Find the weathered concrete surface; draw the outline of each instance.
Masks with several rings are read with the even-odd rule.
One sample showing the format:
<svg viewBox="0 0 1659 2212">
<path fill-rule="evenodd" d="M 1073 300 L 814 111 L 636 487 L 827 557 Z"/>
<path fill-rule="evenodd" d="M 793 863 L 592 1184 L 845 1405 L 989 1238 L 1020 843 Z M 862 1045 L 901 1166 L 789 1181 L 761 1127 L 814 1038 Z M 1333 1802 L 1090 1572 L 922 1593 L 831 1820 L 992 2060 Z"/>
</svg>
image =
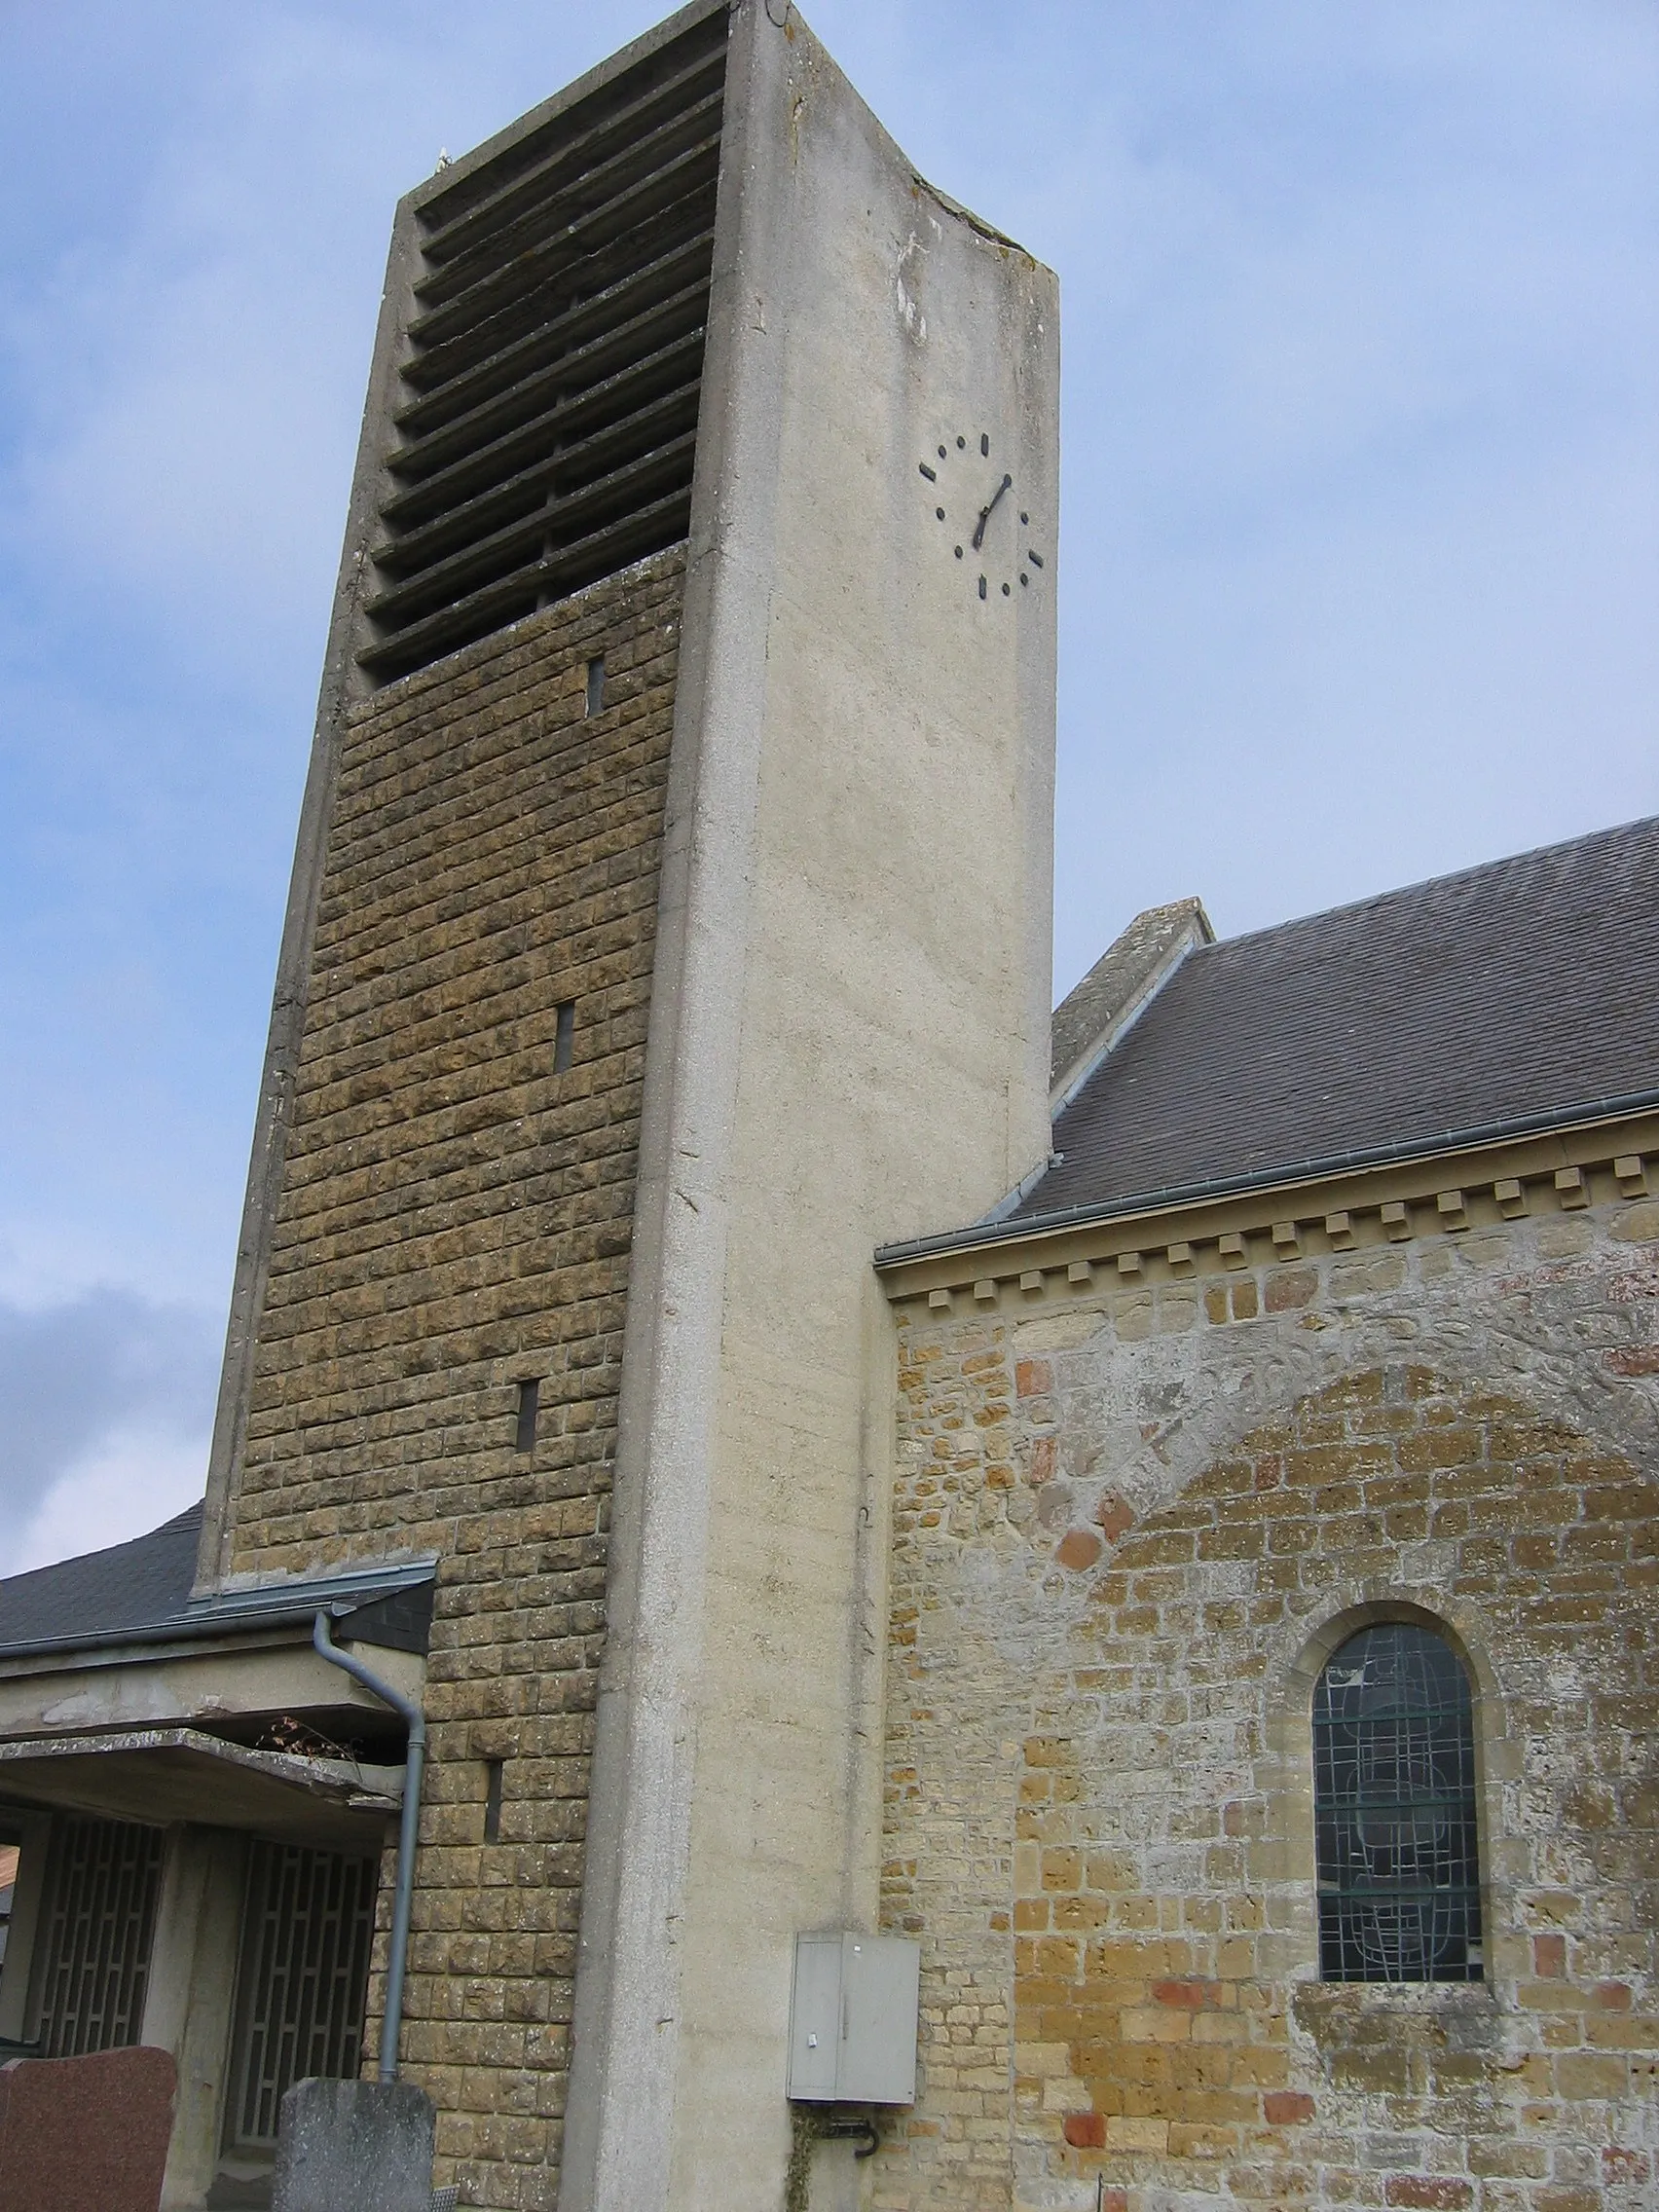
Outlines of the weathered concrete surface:
<svg viewBox="0 0 1659 2212">
<path fill-rule="evenodd" d="M 340 1849 L 376 1850 L 400 1804 L 403 1769 L 254 1750 L 190 1729 L 165 1728 L 78 1735 L 0 1745 L 0 1787 L 28 1800 L 102 1818 L 138 1820 L 154 1826 L 209 1811 L 225 1825 Z"/>
<path fill-rule="evenodd" d="M 216 2170 L 245 1886 L 246 1838 L 235 1832 L 184 1825 L 168 1834 L 146 1982 L 140 2041 L 170 2052 L 177 2070 L 178 2087 L 162 2197 L 163 2212 L 187 2212 L 201 2203 Z"/>
<path fill-rule="evenodd" d="M 430 2212 L 435 2111 L 426 2093 L 411 2083 L 312 2081 L 297 2083 L 282 2098 L 272 2197 L 273 2212 Z"/>
<path fill-rule="evenodd" d="M 0 2212 L 155 2212 L 161 2198 L 175 2083 L 173 2058 L 165 2050 L 135 2047 L 56 2060 L 21 2060 L 0 2068 Z"/>
<path fill-rule="evenodd" d="M 66 1660 L 55 1656 L 13 1663 L 0 1680 L 0 1738 L 101 1727 L 140 1727 L 200 1719 L 218 1721 L 232 1714 L 263 1714 L 341 1707 L 384 1722 L 385 1706 L 354 1681 L 321 1660 L 311 1645 L 309 1625 L 301 1641 L 274 1641 L 263 1648 L 155 1651 L 141 1646 L 117 1646 Z M 425 1661 L 418 1654 L 381 1649 L 375 1667 L 407 1695 L 419 1698 L 424 1680 Z"/>
<path fill-rule="evenodd" d="M 894 1581 L 884 1919 L 923 1938 L 923 2090 L 906 2135 L 876 2159 L 875 2204 L 898 2209 L 1113 2206 L 1426 2206 L 1453 2212 L 1638 2212 L 1656 2188 L 1659 1641 L 1652 1607 L 1659 1567 L 1659 1205 L 1641 1196 L 1646 1141 L 1583 1138 L 1574 1163 L 1508 1177 L 1475 1161 L 1382 1187 L 1369 1209 L 1284 1194 L 1170 1241 L 1191 1221 L 1111 1225 L 1028 1251 L 958 1259 L 955 1289 L 896 1278 L 903 1412 Z M 1326 1985 L 1317 1976 L 1310 1797 L 1309 1698 L 1322 1658 L 1358 1624 L 1392 1614 L 1439 1623 L 1467 1660 L 1475 1687 L 1488 1977 L 1476 1986 Z"/>
<path fill-rule="evenodd" d="M 734 11 L 721 196 L 676 732 L 618 1462 L 617 1524 L 567 2163 L 565 2212 L 775 2208 L 790 2148 L 783 2089 L 793 1935 L 870 1920 L 878 1875 L 880 1643 L 890 1428 L 868 1252 L 880 1238 L 982 1213 L 1046 1151 L 1058 308 L 1052 276 L 922 185 L 798 18 L 756 3 Z M 1015 483 L 988 526 L 985 560 L 968 558 L 977 514 L 1007 472 Z"/>
</svg>

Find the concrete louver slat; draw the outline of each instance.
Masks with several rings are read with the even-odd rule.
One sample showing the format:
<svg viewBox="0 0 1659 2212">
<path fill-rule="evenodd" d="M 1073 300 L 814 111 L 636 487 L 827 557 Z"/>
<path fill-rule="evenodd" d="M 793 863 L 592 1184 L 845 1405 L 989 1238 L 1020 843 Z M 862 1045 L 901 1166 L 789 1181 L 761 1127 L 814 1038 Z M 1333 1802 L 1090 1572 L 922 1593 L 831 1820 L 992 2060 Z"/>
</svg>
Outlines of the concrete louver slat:
<svg viewBox="0 0 1659 2212">
<path fill-rule="evenodd" d="M 547 598 L 567 594 L 673 544 L 685 535 L 689 522 L 690 486 L 688 482 L 644 507 L 634 509 L 574 543 L 505 577 L 364 649 L 356 656 L 362 666 L 386 680 L 409 672 L 526 615 Z"/>
<path fill-rule="evenodd" d="M 504 569 L 522 564 L 532 548 L 544 543 L 550 553 L 572 541 L 574 535 L 590 535 L 594 527 L 621 521 L 638 500 L 663 496 L 672 488 L 689 488 L 696 432 L 693 428 L 540 508 L 535 516 L 495 534 L 418 572 L 407 582 L 371 598 L 365 611 L 382 624 L 403 624 L 439 603 L 461 600 L 475 588 L 497 579 Z"/>
<path fill-rule="evenodd" d="M 695 281 L 679 285 L 664 297 L 648 298 L 644 286 L 619 285 L 603 296 L 608 313 L 594 313 L 592 302 L 535 334 L 536 360 L 530 365 L 515 347 L 509 355 L 495 355 L 470 376 L 417 403 L 394 420 L 408 442 L 384 456 L 386 467 L 411 489 L 391 496 L 382 506 L 383 519 L 391 520 L 416 509 L 430 480 L 491 446 L 519 424 L 543 418 L 550 408 L 611 373 L 608 365 L 617 354 L 631 363 L 706 329 L 710 236 L 705 234 L 670 258 L 677 276 L 688 259 L 703 262 Z M 437 401 L 451 401 L 463 383 L 462 397 L 487 389 L 490 394 L 461 413 L 438 410 Z M 582 330 L 594 332 L 577 345 L 571 337 Z"/>
<path fill-rule="evenodd" d="M 584 511 L 571 505 L 597 485 L 613 482 L 631 463 L 645 462 L 696 431 L 700 387 L 696 381 L 677 384 L 643 406 L 598 426 L 588 436 L 564 442 L 550 428 L 543 455 L 534 465 L 497 483 L 486 482 L 475 496 L 443 509 L 427 524 L 376 547 L 373 557 L 383 577 L 411 583 L 443 571 L 447 579 L 458 573 L 446 565 L 477 554 L 488 567 L 549 535 L 568 535 L 572 512 L 585 521 Z"/>
<path fill-rule="evenodd" d="M 566 274 L 568 266 L 631 232 L 716 181 L 720 141 L 719 127 L 668 164 L 631 178 L 625 187 L 563 227 L 556 234 L 467 288 L 466 292 L 412 321 L 408 336 L 424 352 L 460 336 L 469 336 L 512 313 L 539 313 L 539 294 Z"/>
<path fill-rule="evenodd" d="M 427 530 L 471 513 L 482 496 L 532 488 L 558 471 L 582 476 L 588 456 L 629 424 L 644 424 L 680 395 L 696 392 L 700 379 L 704 327 L 700 322 L 666 345 L 632 361 L 613 374 L 571 390 L 548 392 L 552 403 L 505 429 L 501 435 L 454 449 L 449 466 L 422 475 L 408 490 L 384 503 L 381 520 L 397 534 L 373 552 L 378 563 L 393 555 L 419 559 Z"/>
<path fill-rule="evenodd" d="M 718 137 L 721 118 L 722 89 L 718 82 L 711 92 L 684 110 L 674 114 L 646 134 L 626 144 L 607 161 L 577 173 L 559 191 L 522 212 L 511 223 L 481 236 L 468 251 L 434 269 L 433 239 L 423 240 L 423 256 L 430 273 L 416 282 L 415 295 L 431 312 L 459 300 L 555 235 L 668 167 L 677 159 L 707 143 L 711 132 Z"/>
<path fill-rule="evenodd" d="M 634 230 L 617 236 L 561 271 L 556 281 L 545 277 L 526 288 L 526 313 L 499 313 L 478 330 L 469 330 L 409 357 L 401 372 L 403 384 L 418 396 L 393 417 L 402 426 L 421 407 L 428 417 L 451 402 L 451 388 L 513 363 L 526 373 L 543 363 L 546 348 L 561 343 L 570 319 L 580 313 L 585 327 L 602 328 L 599 301 L 660 258 L 682 252 L 712 255 L 716 194 L 713 178 L 701 182 L 681 202 L 644 216 Z"/>
<path fill-rule="evenodd" d="M 639 138 L 652 114 L 666 105 L 690 106 L 705 84 L 724 86 L 727 24 L 722 11 L 646 62 L 522 139 L 484 167 L 427 198 L 421 210 L 426 261 L 435 269 L 464 253 L 483 236 L 502 228 L 554 193 L 562 176 L 578 165 L 596 166 L 608 144 L 619 136 Z"/>
<path fill-rule="evenodd" d="M 710 293 L 724 97 L 726 11 L 713 8 L 675 42 L 421 198 L 414 213 L 413 318 L 400 331 L 393 450 L 383 452 L 358 665 L 382 679 L 411 671 L 674 541 L 687 533 Z"/>
</svg>

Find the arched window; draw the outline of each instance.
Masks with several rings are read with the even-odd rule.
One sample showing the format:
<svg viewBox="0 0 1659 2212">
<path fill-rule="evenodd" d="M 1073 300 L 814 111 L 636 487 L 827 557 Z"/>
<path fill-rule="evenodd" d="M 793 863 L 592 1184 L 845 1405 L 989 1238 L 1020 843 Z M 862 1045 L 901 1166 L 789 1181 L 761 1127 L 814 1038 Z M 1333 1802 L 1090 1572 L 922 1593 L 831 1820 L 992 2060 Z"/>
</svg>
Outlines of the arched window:
<svg viewBox="0 0 1659 2212">
<path fill-rule="evenodd" d="M 1410 1982 L 1481 1980 L 1483 1973 L 1471 1698 L 1463 1664 L 1443 1638 L 1417 1625 L 1388 1621 L 1359 1631 L 1329 1658 L 1319 1677 L 1313 1704 L 1314 1796 L 1321 1975 L 1327 1980 Z"/>
</svg>

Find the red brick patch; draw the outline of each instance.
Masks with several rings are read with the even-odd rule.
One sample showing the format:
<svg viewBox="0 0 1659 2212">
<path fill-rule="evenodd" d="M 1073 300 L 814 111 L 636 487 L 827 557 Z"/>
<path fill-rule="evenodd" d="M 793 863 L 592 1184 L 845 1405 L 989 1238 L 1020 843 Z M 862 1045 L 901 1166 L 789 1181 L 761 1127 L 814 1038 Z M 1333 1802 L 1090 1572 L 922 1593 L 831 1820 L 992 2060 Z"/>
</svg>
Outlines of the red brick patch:
<svg viewBox="0 0 1659 2212">
<path fill-rule="evenodd" d="M 1604 2181 L 1609 2186 L 1646 2183 L 1652 2176 L 1652 2161 L 1647 2154 L 1621 2147 L 1607 2147 L 1601 2152 Z"/>
<path fill-rule="evenodd" d="M 1386 2182 L 1384 2194 L 1386 2204 L 1393 2207 L 1416 2208 L 1416 2212 L 1457 2212 L 1472 2202 L 1473 2191 L 1468 2182 L 1450 2177 L 1396 2175 Z"/>
<path fill-rule="evenodd" d="M 1619 1981 L 1604 1981 L 1596 1985 L 1592 1993 L 1592 2004 L 1599 2009 L 1614 2011 L 1628 2011 L 1632 2005 L 1632 1991 L 1629 1985 Z"/>
<path fill-rule="evenodd" d="M 1055 1556 L 1061 1566 L 1073 1571 L 1080 1571 L 1093 1565 L 1100 1555 L 1102 1548 L 1101 1539 L 1091 1531 L 1084 1529 L 1072 1529 L 1064 1537 L 1057 1548 Z"/>
<path fill-rule="evenodd" d="M 1659 1346 L 1615 1346 L 1604 1354 L 1605 1367 L 1613 1374 L 1628 1377 L 1639 1377 L 1659 1374 Z"/>
<path fill-rule="evenodd" d="M 1162 2005 L 1196 2009 L 1218 2004 L 1221 1986 L 1215 1982 L 1190 1978 L 1154 1981 L 1151 1994 L 1156 2002 Z"/>
<path fill-rule="evenodd" d="M 1027 1480 L 1033 1488 L 1040 1488 L 1053 1478 L 1056 1463 L 1057 1440 L 1052 1434 L 1036 1438 L 1030 1444 L 1027 1468 Z"/>
<path fill-rule="evenodd" d="M 1064 2137 L 1069 2146 L 1081 2149 L 1104 2149 L 1106 2130 L 1105 2117 L 1097 2112 L 1090 2111 L 1068 2114 L 1064 2120 Z"/>
<path fill-rule="evenodd" d="M 1301 2124 L 1310 2120 L 1314 2115 L 1314 2100 L 1308 2093 L 1295 2091 L 1271 2091 L 1264 2096 L 1264 2110 L 1267 2120 L 1273 2125 Z"/>
<path fill-rule="evenodd" d="M 1104 1532 L 1108 1542 L 1115 1544 L 1132 1525 L 1135 1517 L 1132 1508 L 1120 1496 L 1109 1493 L 1100 1501 L 1095 1514 L 1095 1520 Z"/>
<path fill-rule="evenodd" d="M 1051 1368 L 1049 1361 L 1041 1359 L 1021 1359 L 1016 1362 L 1015 1375 L 1016 1392 L 1019 1397 L 1025 1398 L 1050 1392 L 1052 1385 Z"/>
<path fill-rule="evenodd" d="M 1567 1948 L 1565 1936 L 1558 1934 L 1547 1934 L 1534 1936 L 1532 1940 L 1533 1972 L 1540 1978 L 1564 1978 L 1567 1971 Z"/>
</svg>

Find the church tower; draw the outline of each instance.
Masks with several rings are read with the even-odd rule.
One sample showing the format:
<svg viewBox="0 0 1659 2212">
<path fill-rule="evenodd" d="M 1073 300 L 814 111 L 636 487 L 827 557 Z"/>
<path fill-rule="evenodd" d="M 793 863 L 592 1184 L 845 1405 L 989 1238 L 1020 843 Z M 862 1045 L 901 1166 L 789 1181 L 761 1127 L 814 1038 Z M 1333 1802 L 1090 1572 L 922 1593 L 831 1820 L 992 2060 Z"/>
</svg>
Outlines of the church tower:
<svg viewBox="0 0 1659 2212">
<path fill-rule="evenodd" d="M 892 1407 L 873 1247 L 989 1210 L 1046 1157 L 1057 446 L 1057 291 L 1046 268 L 920 179 L 786 0 L 700 0 L 407 196 L 397 210 L 276 986 L 199 1566 L 199 1598 L 385 1561 L 436 1561 L 424 1699 L 429 1739 L 402 2059 L 439 2107 L 438 2172 L 474 2204 L 608 2212 L 774 2212 L 790 2149 L 784 2053 L 795 1934 L 876 1925 Z"/>
</svg>

